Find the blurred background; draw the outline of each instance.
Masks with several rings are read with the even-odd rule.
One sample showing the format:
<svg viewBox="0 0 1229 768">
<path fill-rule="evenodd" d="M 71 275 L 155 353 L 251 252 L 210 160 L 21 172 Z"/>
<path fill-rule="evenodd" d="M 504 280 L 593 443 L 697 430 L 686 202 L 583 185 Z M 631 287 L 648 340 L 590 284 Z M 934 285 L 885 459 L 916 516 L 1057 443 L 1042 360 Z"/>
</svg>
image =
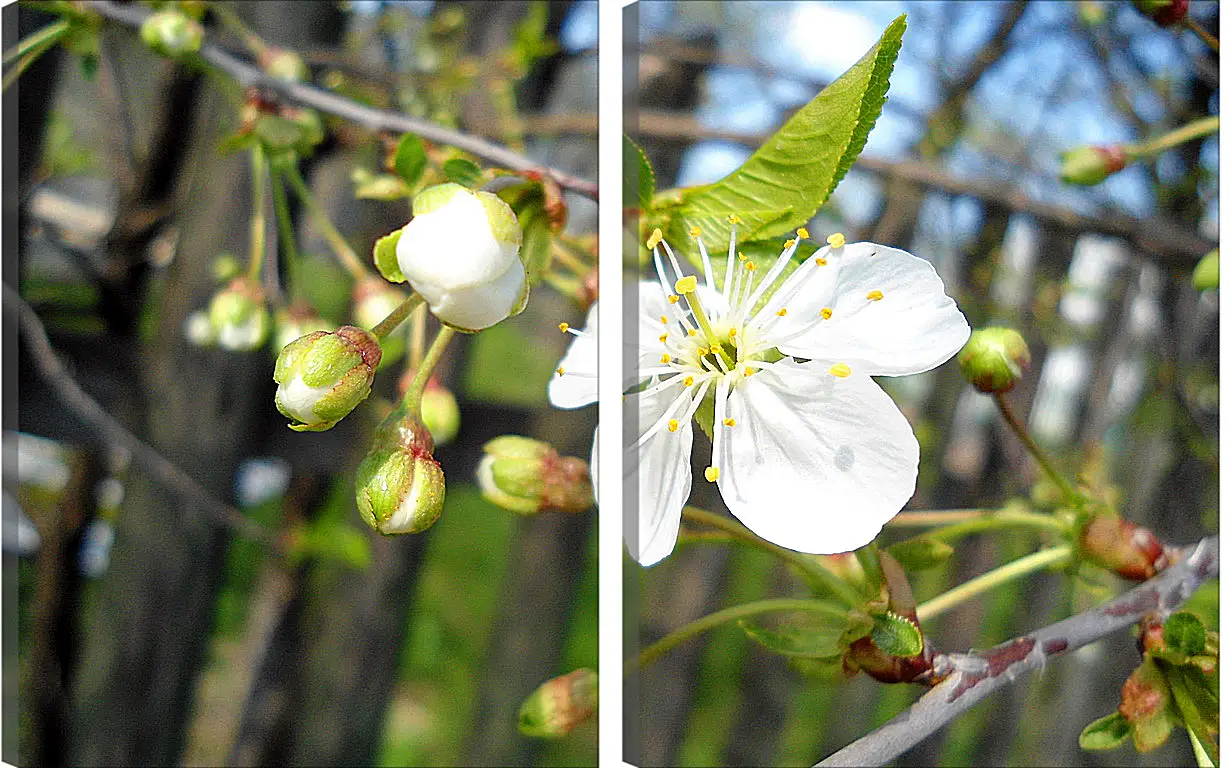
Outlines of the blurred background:
<svg viewBox="0 0 1229 768">
<path fill-rule="evenodd" d="M 1214 134 L 1128 168 L 1095 187 L 1064 186 L 1059 179 L 1059 152 L 1079 146 L 1143 141 L 1219 110 L 1219 59 L 1191 32 L 1162 28 L 1122 2 L 648 2 L 637 3 L 638 103 L 629 131 L 656 169 L 658 189 L 714 182 L 737 167 L 796 110 L 861 57 L 894 18 L 907 12 L 908 24 L 886 104 L 861 158 L 808 227 L 819 242 L 831 232 L 906 249 L 932 262 L 973 327 L 1005 323 L 1023 332 L 1032 350 L 1032 366 L 1008 398 L 1040 442 L 1058 453 L 1065 466 L 1117 486 L 1123 516 L 1156 531 L 1169 544 L 1187 545 L 1218 528 L 1218 292 L 1193 289 L 1192 269 L 1219 239 L 1218 141 Z M 638 708 L 630 713 L 626 758 L 642 765 L 810 765 L 891 718 L 922 693 L 921 687 L 813 677 L 757 645 L 731 623 L 671 650 L 637 676 Z M 900 765 L 1193 765 L 1188 739 L 1177 731 L 1163 749 L 1141 756 L 1128 747 L 1102 753 L 1082 752 L 1076 738 L 1089 721 L 1115 710 L 1123 680 L 1139 660 L 1132 636 L 1124 632 L 1050 663 L 1042 676 L 1017 681 L 903 756 Z M 954 361 L 926 375 L 880 380 L 915 426 L 923 457 L 913 509 L 998 507 L 1013 496 L 1028 496 L 1036 471 L 989 399 L 965 384 Z M 693 543 L 650 570 L 626 560 L 625 594 L 639 593 L 639 625 L 627 639 L 643 647 L 704 613 L 765 597 L 805 593 L 798 580 L 769 555 L 744 548 Z M 1096 604 L 1124 588 L 1123 582 L 1079 582 L 1044 573 L 966 604 L 923 628 L 940 651 L 987 647 Z M 919 602 L 1036 547 L 1035 538 L 988 533 L 964 541 L 947 564 L 912 579 Z M 1216 34 L 1219 5 L 1195 0 L 1188 13 Z M 1204 588 L 1193 604 L 1216 621 L 1216 586 Z M 700 483 L 691 498 L 711 510 L 722 507 L 710 484 Z M 912 534 L 888 529 L 884 543 Z"/>
<path fill-rule="evenodd" d="M 142 46 L 135 30 L 107 23 L 93 64 L 58 48 L 37 59 L 12 90 L 18 150 L 17 253 L 6 255 L 6 278 L 36 312 L 70 375 L 118 421 L 205 487 L 216 502 L 203 501 L 112 442 L 48 386 L 32 359 L 26 328 L 16 361 L 17 401 L 6 403 L 3 513 L 5 562 L 17 557 L 17 635 L 6 634 L 6 682 L 19 681 L 16 734 L 6 729 L 4 759 L 18 765 L 582 765 L 596 762 L 596 727 L 590 722 L 561 742 L 534 741 L 516 732 L 519 704 L 544 680 L 596 662 L 596 576 L 593 513 L 520 518 L 483 500 L 473 480 L 483 443 L 506 432 L 548 439 L 561 453 L 588 457 L 596 412 L 550 410 L 545 389 L 567 342 L 557 323 L 583 325 L 584 309 L 542 285 L 524 314 L 477 336 L 458 337 L 437 373 L 461 404 L 456 441 L 436 449 L 449 483 L 443 515 L 426 534 L 385 539 L 369 530 L 355 511 L 353 476 L 377 422 L 396 397 L 400 364 L 380 374 L 373 397 L 330 433 L 292 433 L 274 407 L 274 348 L 237 354 L 188 344 L 182 326 L 216 291 L 215 256 L 245 253 L 251 197 L 247 155 L 223 153 L 218 145 L 236 128 L 244 91 L 226 76 L 170 63 Z M 317 84 L 366 103 L 448 123 L 568 172 L 596 179 L 596 2 L 308 2 L 226 3 L 265 41 L 299 52 Z M 355 199 L 353 170 L 382 171 L 385 150 L 377 135 L 326 117 L 327 138 L 301 170 L 332 219 L 360 256 L 409 217 L 407 203 Z M 312 302 L 333 323 L 350 320 L 352 285 L 298 206 L 293 212 Z M 33 3 L 5 8 L 5 48 L 56 19 Z M 596 204 L 568 193 L 569 233 L 595 232 Z M 242 56 L 242 39 L 207 15 L 207 38 Z M 502 69 L 511 50 L 532 62 L 519 81 Z M 240 523 L 217 516 L 217 502 L 234 506 Z M 272 534 L 254 539 L 246 533 L 254 522 Z"/>
</svg>

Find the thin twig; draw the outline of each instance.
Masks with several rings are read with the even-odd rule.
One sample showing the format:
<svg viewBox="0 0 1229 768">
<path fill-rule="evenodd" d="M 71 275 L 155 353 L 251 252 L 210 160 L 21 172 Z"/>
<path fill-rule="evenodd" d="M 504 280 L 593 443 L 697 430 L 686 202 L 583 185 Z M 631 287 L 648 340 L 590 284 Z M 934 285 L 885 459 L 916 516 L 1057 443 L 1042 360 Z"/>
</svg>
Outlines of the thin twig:
<svg viewBox="0 0 1229 768">
<path fill-rule="evenodd" d="M 286 81 L 269 76 L 258 68 L 239 59 L 211 42 L 205 42 L 200 49 L 201 58 L 231 76 L 242 86 L 254 86 L 269 90 L 295 103 L 321 110 L 376 131 L 415 134 L 429 140 L 456 147 L 500 166 L 519 171 L 535 171 L 551 176 L 560 186 L 597 201 L 599 188 L 596 183 L 535 162 L 530 158 L 472 135 L 459 132 L 434 123 L 397 112 L 370 107 L 308 84 Z M 137 6 L 120 5 L 109 0 L 87 0 L 84 4 L 107 19 L 135 28 L 139 27 L 150 12 Z"/>
<path fill-rule="evenodd" d="M 8 285 L 3 284 L 3 304 L 6 310 L 14 312 L 38 371 L 71 411 L 98 430 L 104 441 L 128 449 L 136 463 L 156 478 L 160 483 L 203 506 L 215 521 L 241 535 L 260 542 L 276 552 L 281 550 L 280 544 L 271 533 L 235 508 L 220 501 L 197 481 L 128 430 L 114 418 L 75 381 L 52 347 L 44 327 L 34 310 Z"/>
<path fill-rule="evenodd" d="M 934 661 L 935 674 L 945 678 L 902 714 L 817 764 L 821 766 L 874 766 L 886 764 L 1000 688 L 1023 676 L 1027 671 L 1042 668 L 1049 658 L 1081 647 L 1138 622 L 1146 613 L 1167 613 L 1182 605 L 1201 584 L 1219 574 L 1218 536 L 1209 536 L 1183 552 L 1182 558 L 1149 581 L 1100 606 L 985 651 L 966 654 L 938 655 Z"/>
</svg>

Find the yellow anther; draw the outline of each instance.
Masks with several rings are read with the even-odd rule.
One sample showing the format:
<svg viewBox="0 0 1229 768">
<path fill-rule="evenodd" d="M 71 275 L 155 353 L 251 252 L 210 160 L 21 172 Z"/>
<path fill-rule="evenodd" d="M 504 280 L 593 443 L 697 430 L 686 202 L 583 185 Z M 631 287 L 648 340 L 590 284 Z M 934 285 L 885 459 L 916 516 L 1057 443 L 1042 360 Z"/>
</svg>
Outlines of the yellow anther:
<svg viewBox="0 0 1229 768">
<path fill-rule="evenodd" d="M 878 301 L 883 299 L 884 295 L 881 291 L 876 289 L 869 292 L 866 296 L 867 299 L 873 301 Z"/>
<path fill-rule="evenodd" d="M 694 383 L 694 377 L 688 375 L 683 381 L 683 385 L 686 387 L 691 387 Z"/>
<path fill-rule="evenodd" d="M 833 312 L 831 308 L 826 307 L 820 310 L 820 316 L 825 320 L 829 320 L 832 316 Z"/>
<path fill-rule="evenodd" d="M 697 330 L 693 328 L 689 328 L 688 330 L 688 334 L 690 337 L 694 337 L 698 334 Z"/>
<path fill-rule="evenodd" d="M 668 431 L 672 432 L 676 432 L 679 427 L 679 423 L 677 419 L 669 419 L 667 426 Z"/>
<path fill-rule="evenodd" d="M 810 237 L 809 232 L 806 228 L 798 228 L 796 231 L 797 236 L 801 239 L 807 239 Z"/>
<path fill-rule="evenodd" d="M 646 244 L 649 250 L 653 249 L 662 241 L 663 237 L 662 232 L 660 228 L 655 228 L 648 239 Z"/>
<path fill-rule="evenodd" d="M 784 306 L 776 313 L 778 317 L 783 317 L 787 315 L 787 310 Z"/>
<path fill-rule="evenodd" d="M 702 357 L 710 353 L 710 348 L 705 346 L 701 346 L 697 348 L 697 353 Z"/>
<path fill-rule="evenodd" d="M 746 261 L 745 268 L 749 271 L 755 271 L 757 267 L 756 266 L 755 262 L 751 261 Z"/>
<path fill-rule="evenodd" d="M 741 220 L 736 214 L 731 214 L 728 216 L 728 220 L 731 225 L 735 225 L 740 224 Z"/>
<path fill-rule="evenodd" d="M 677 280 L 674 287 L 676 292 L 680 294 L 684 294 L 694 292 L 697 286 L 697 278 L 694 276 L 687 276 Z"/>
<path fill-rule="evenodd" d="M 852 372 L 849 366 L 843 363 L 838 363 L 831 366 L 829 370 L 829 373 L 834 376 L 840 378 L 848 377 Z"/>
<path fill-rule="evenodd" d="M 710 466 L 705 469 L 704 476 L 710 482 L 716 482 L 719 477 L 719 469 L 714 466 Z"/>
<path fill-rule="evenodd" d="M 734 427 L 736 423 L 735 419 L 731 418 L 727 418 L 723 420 L 723 424 L 728 427 Z"/>
<path fill-rule="evenodd" d="M 815 262 L 818 266 L 827 266 L 827 260 L 821 257 L 816 257 Z"/>
<path fill-rule="evenodd" d="M 567 322 L 560 322 L 558 327 L 560 331 L 565 333 L 569 330 L 570 326 Z"/>
<path fill-rule="evenodd" d="M 747 261 L 748 257 L 742 252 L 740 250 L 737 254 L 739 261 L 743 261 L 743 262 Z"/>
<path fill-rule="evenodd" d="M 701 232 L 700 228 L 696 226 L 692 226 L 689 230 L 690 237 L 697 238 L 700 236 Z"/>
<path fill-rule="evenodd" d="M 671 356 L 667 353 L 663 353 L 660 359 L 660 363 L 667 364 L 671 362 Z"/>
<path fill-rule="evenodd" d="M 737 337 L 737 332 L 738 334 L 737 328 L 730 328 L 728 332 L 728 336 L 732 339 Z"/>
<path fill-rule="evenodd" d="M 559 367 L 555 371 L 558 376 L 560 376 L 564 375 L 565 371 L 563 367 Z"/>
<path fill-rule="evenodd" d="M 792 247 L 797 243 L 796 239 L 789 239 L 784 244 L 784 249 L 788 249 Z"/>
<path fill-rule="evenodd" d="M 672 294 L 667 297 L 669 304 L 677 304 L 680 298 L 678 295 Z"/>
<path fill-rule="evenodd" d="M 668 334 L 667 333 L 663 333 L 659 338 L 659 342 L 664 343 L 666 342 L 668 338 Z"/>
<path fill-rule="evenodd" d="M 751 376 L 755 372 L 753 368 L 748 366 L 743 369 L 743 376 L 747 377 Z"/>
<path fill-rule="evenodd" d="M 668 324 L 669 320 L 667 316 L 665 315 L 661 315 L 660 320 L 662 324 Z"/>
<path fill-rule="evenodd" d="M 826 241 L 831 248 L 840 248 L 844 246 L 846 242 L 845 236 L 841 233 L 837 232 L 829 235 Z"/>
</svg>

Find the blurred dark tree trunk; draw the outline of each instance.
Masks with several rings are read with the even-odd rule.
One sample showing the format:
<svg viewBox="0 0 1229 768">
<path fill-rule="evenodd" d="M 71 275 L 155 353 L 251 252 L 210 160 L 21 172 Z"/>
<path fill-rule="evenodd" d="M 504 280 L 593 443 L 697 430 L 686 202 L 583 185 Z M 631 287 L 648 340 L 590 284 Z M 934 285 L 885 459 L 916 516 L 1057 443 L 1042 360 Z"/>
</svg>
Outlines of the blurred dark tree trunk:
<svg viewBox="0 0 1229 768">
<path fill-rule="evenodd" d="M 157 320 L 153 336 L 134 357 L 134 383 L 112 407 L 167 458 L 186 469 L 219 499 L 230 500 L 235 468 L 271 426 L 268 353 L 232 354 L 189 347 L 180 330 L 188 313 L 204 305 L 213 286 L 210 261 L 222 250 L 245 254 L 251 171 L 246 156 L 220 156 L 216 148 L 226 121 L 218 119 L 236 106 L 214 87 L 197 94 L 199 76 L 186 76 L 177 71 L 170 73 L 161 108 L 139 118 L 153 121 L 149 150 L 106 241 L 106 276 L 124 302 L 108 318 L 115 332 L 136 349 L 137 308 L 154 296 Z M 208 644 L 228 534 L 209 518 L 204 508 L 171 493 L 134 467 L 109 566 L 87 615 L 84 647 L 74 702 L 71 762 L 84 765 L 169 765 L 179 762 L 198 677 Z M 326 4 L 269 3 L 237 5 L 256 30 L 275 42 L 296 45 L 336 33 L 336 11 Z M 151 281 L 145 251 L 173 198 L 181 205 L 179 249 L 165 275 Z M 130 81 L 149 82 L 149 71 L 166 65 L 136 54 L 123 64 L 135 69 Z M 186 165 L 196 169 L 187 185 L 180 170 Z"/>
</svg>

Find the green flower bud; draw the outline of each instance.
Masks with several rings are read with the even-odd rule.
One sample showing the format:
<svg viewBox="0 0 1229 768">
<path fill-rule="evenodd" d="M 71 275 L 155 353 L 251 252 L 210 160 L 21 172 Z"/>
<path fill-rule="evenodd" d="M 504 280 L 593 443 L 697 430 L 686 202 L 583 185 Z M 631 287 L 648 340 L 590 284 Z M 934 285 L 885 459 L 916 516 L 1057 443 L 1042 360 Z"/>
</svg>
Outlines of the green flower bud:
<svg viewBox="0 0 1229 768">
<path fill-rule="evenodd" d="M 429 432 L 424 425 L 407 412 L 403 406 L 392 412 L 377 428 L 373 446 L 358 468 L 356 483 L 356 502 L 362 518 L 378 532 L 388 535 L 420 532 L 430 527 L 440 516 L 445 498 L 445 483 L 443 471 L 432 455 L 433 445 Z"/>
<path fill-rule="evenodd" d="M 179 11 L 167 9 L 150 15 L 143 23 L 140 30 L 140 35 L 144 43 L 157 53 L 176 59 L 182 59 L 198 52 L 203 41 L 204 31 L 202 26 Z"/>
<path fill-rule="evenodd" d="M 1126 166 L 1127 158 L 1125 152 L 1121 147 L 1115 145 L 1108 147 L 1082 146 L 1063 152 L 1060 156 L 1061 165 L 1060 176 L 1064 183 L 1090 186 L 1098 184 L 1114 173 L 1120 171 Z"/>
<path fill-rule="evenodd" d="M 433 376 L 428 381 L 422 396 L 421 411 L 423 421 L 429 430 L 436 445 L 442 445 L 452 442 L 456 437 L 460 424 L 460 411 L 455 397 L 451 391 L 440 384 Z"/>
<path fill-rule="evenodd" d="M 381 355 L 379 341 L 369 332 L 350 326 L 345 326 L 335 332 L 316 331 L 303 336 L 286 346 L 279 355 L 273 379 L 279 384 L 275 399 L 278 410 L 293 421 L 289 428 L 299 431 L 323 431 L 329 429 L 348 414 L 371 393 L 371 386 Z"/>
<path fill-rule="evenodd" d="M 1219 249 L 1215 249 L 1203 257 L 1196 266 L 1192 276 L 1193 287 L 1200 291 L 1217 289 L 1219 282 Z"/>
<path fill-rule="evenodd" d="M 307 80 L 310 73 L 302 58 L 292 51 L 274 47 L 268 47 L 259 58 L 259 64 L 266 73 L 272 77 L 289 82 L 301 82 Z"/>
<path fill-rule="evenodd" d="M 1140 13 L 1148 17 L 1161 26 L 1170 26 L 1183 20 L 1187 14 L 1190 0 L 1134 0 L 1133 4 Z"/>
<path fill-rule="evenodd" d="M 219 283 L 226 283 L 242 275 L 242 268 L 238 261 L 232 254 L 227 253 L 223 253 L 215 257 L 211 265 L 214 279 Z"/>
<path fill-rule="evenodd" d="M 547 681 L 532 693 L 521 706 L 518 716 L 518 728 L 522 734 L 533 737 L 555 739 L 563 737 L 596 712 L 598 704 L 598 675 L 593 669 L 581 668 L 570 673 Z"/>
<path fill-rule="evenodd" d="M 1019 333 L 1009 328 L 991 327 L 974 331 L 969 340 L 958 355 L 958 362 L 965 378 L 980 391 L 986 393 L 1003 393 L 1011 390 L 1031 361 L 1028 345 Z"/>
<path fill-rule="evenodd" d="M 270 323 L 262 288 L 258 282 L 249 278 L 240 278 L 233 281 L 213 297 L 209 307 L 209 319 L 217 344 L 230 351 L 248 351 L 259 348 L 267 339 Z"/>
<path fill-rule="evenodd" d="M 580 513 L 593 505 L 593 491 L 586 462 L 576 457 L 562 457 L 548 444 L 527 438 L 514 436 L 501 436 L 484 445 L 485 454 L 477 469 L 478 482 L 485 498 L 503 508 L 524 515 L 533 515 L 548 509 Z"/>
</svg>

